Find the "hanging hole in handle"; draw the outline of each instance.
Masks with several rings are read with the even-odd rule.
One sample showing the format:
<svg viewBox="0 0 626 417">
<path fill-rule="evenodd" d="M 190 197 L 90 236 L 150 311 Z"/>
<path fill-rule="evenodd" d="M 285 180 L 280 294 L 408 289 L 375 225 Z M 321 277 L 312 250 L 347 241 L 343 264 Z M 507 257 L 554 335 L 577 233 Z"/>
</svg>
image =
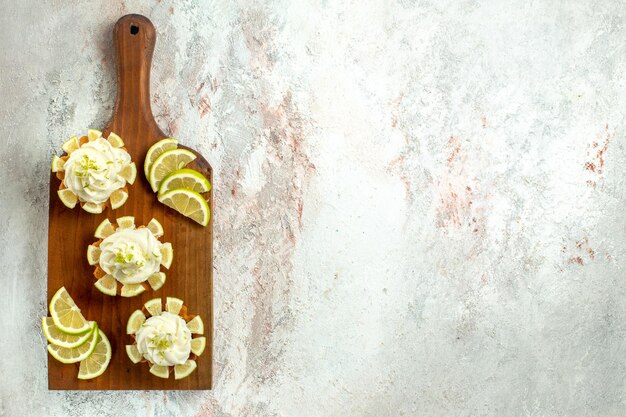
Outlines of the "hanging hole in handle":
<svg viewBox="0 0 626 417">
<path fill-rule="evenodd" d="M 131 25 L 130 27 L 130 31 L 131 35 L 136 35 L 139 31 L 139 27 L 135 25 Z"/>
</svg>

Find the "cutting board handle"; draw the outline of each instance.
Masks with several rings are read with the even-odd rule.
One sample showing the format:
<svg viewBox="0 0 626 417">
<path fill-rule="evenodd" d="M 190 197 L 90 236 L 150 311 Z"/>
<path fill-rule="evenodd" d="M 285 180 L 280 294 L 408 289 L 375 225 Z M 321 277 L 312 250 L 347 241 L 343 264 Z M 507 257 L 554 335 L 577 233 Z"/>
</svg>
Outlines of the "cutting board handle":
<svg viewBox="0 0 626 417">
<path fill-rule="evenodd" d="M 151 63 L 156 40 L 156 32 L 153 24 L 147 17 L 136 14 L 130 14 L 124 16 L 117 21 L 114 28 L 114 35 L 116 47 L 117 65 L 117 96 L 114 111 L 109 126 L 112 127 L 121 122 L 120 114 L 133 114 L 139 116 L 135 122 L 149 124 L 157 127 L 151 110 L 150 87 L 150 75 Z"/>
</svg>

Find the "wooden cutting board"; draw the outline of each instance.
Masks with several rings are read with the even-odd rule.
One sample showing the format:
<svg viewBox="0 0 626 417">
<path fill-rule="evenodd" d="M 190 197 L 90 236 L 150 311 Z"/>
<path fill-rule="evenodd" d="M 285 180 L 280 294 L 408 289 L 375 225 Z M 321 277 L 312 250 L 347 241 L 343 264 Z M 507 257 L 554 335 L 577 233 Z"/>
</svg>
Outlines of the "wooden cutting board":
<svg viewBox="0 0 626 417">
<path fill-rule="evenodd" d="M 107 209 L 100 215 L 88 214 L 77 205 L 74 209 L 66 208 L 56 195 L 60 182 L 52 173 L 50 185 L 48 252 L 48 302 L 58 289 L 64 285 L 88 320 L 95 320 L 108 337 L 113 349 L 110 365 L 104 374 L 92 380 L 77 380 L 78 364 L 60 364 L 48 354 L 48 374 L 49 390 L 187 390 L 212 389 L 212 338 L 213 326 L 212 303 L 212 218 L 208 227 L 203 227 L 158 202 L 143 173 L 143 161 L 149 147 L 157 141 L 167 136 L 159 128 L 152 114 L 150 102 L 150 68 L 156 37 L 155 27 L 145 16 L 128 15 L 121 18 L 113 28 L 117 51 L 117 97 L 113 116 L 104 131 L 105 138 L 111 130 L 121 136 L 138 170 L 137 180 L 129 189 L 129 200 L 118 210 Z M 129 298 L 106 296 L 94 288 L 93 267 L 88 264 L 86 257 L 87 246 L 96 240 L 93 236 L 96 227 L 106 218 L 113 222 L 117 217 L 134 215 L 137 225 L 145 225 L 154 217 L 163 225 L 165 233 L 161 241 L 173 243 L 174 258 L 164 286 L 158 291 L 147 290 L 141 295 Z M 125 331 L 127 320 L 131 313 L 152 298 L 171 296 L 183 299 L 190 313 L 200 315 L 205 324 L 206 350 L 197 360 L 198 368 L 188 377 L 177 382 L 172 374 L 168 380 L 150 375 L 147 363 L 133 364 L 127 357 L 124 346 L 132 341 Z M 202 172 L 213 185 L 212 168 L 202 156 L 196 153 L 197 159 L 188 166 Z M 213 209 L 211 192 L 208 205 Z M 59 138 L 59 149 L 64 139 Z"/>
</svg>

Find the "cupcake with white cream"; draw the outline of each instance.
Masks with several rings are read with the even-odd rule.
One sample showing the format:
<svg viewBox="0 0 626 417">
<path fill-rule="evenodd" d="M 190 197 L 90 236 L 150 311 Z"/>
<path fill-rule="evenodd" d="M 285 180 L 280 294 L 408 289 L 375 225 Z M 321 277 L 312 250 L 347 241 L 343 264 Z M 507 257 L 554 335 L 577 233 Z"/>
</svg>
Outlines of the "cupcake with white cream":
<svg viewBox="0 0 626 417">
<path fill-rule="evenodd" d="M 129 297 L 137 295 L 150 288 L 156 291 L 162 287 L 166 278 L 165 273 L 160 271 L 162 266 L 169 269 L 173 258 L 173 251 L 171 243 L 167 242 L 163 243 L 159 239 L 163 234 L 163 229 L 161 225 L 156 219 L 152 219 L 147 226 L 141 226 L 135 229 L 135 219 L 131 216 L 127 216 L 116 219 L 117 228 L 106 218 L 96 229 L 95 236 L 99 240 L 88 246 L 87 255 L 89 264 L 95 266 L 94 275 L 96 279 L 95 287 L 105 294 L 113 296 L 118 295 Z"/>
<path fill-rule="evenodd" d="M 121 207 L 128 198 L 128 191 L 127 184 L 132 185 L 136 178 L 136 167 L 119 136 L 112 132 L 105 140 L 99 130 L 89 129 L 87 135 L 80 138 L 72 137 L 62 145 L 66 154 L 60 157 L 55 155 L 52 161 L 52 170 L 62 182 L 57 193 L 63 204 L 69 208 L 74 208 L 78 203 L 85 211 L 95 214 L 101 213 L 108 204 L 113 210 Z"/>
<path fill-rule="evenodd" d="M 175 379 L 182 379 L 189 375 L 196 369 L 198 357 L 204 352 L 206 345 L 206 338 L 201 336 L 204 332 L 204 326 L 201 318 L 188 313 L 183 301 L 173 297 L 166 297 L 165 306 L 160 298 L 153 299 L 145 303 L 143 310 L 137 310 L 131 314 L 127 324 L 127 334 L 131 336 L 133 343 L 126 346 L 127 355 L 133 363 L 145 362 L 149 365 L 151 374 L 161 378 L 168 378 L 173 371 Z"/>
</svg>

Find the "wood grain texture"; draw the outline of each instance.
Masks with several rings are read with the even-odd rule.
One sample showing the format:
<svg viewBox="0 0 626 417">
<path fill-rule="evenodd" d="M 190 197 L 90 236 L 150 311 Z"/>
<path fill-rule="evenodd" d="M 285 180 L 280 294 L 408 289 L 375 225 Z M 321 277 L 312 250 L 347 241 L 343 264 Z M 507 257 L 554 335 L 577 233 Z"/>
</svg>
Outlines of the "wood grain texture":
<svg viewBox="0 0 626 417">
<path fill-rule="evenodd" d="M 125 205 L 115 211 L 108 208 L 100 215 L 89 214 L 78 206 L 73 209 L 66 208 L 58 198 L 57 192 L 60 182 L 53 173 L 50 183 L 49 233 L 48 238 L 48 301 L 61 286 L 65 286 L 88 320 L 95 320 L 111 341 L 113 354 L 108 370 L 101 376 L 92 380 L 82 381 L 77 379 L 78 365 L 64 365 L 49 357 L 48 362 L 48 374 L 49 390 L 115 390 L 119 389 L 164 390 L 210 389 L 212 382 L 213 321 L 212 310 L 212 236 L 213 220 L 206 228 L 159 203 L 143 174 L 143 161 L 148 148 L 157 141 L 167 136 L 161 131 L 153 117 L 150 104 L 150 66 L 156 38 L 155 26 L 146 18 L 139 15 L 128 15 L 121 18 L 114 27 L 118 63 L 117 98 L 113 116 L 104 131 L 105 137 L 111 130 L 123 138 L 126 147 L 138 169 L 137 181 L 129 189 L 129 198 Z M 134 215 L 137 225 L 145 225 L 154 217 L 163 225 L 165 233 L 161 241 L 173 243 L 174 259 L 164 286 L 158 291 L 148 290 L 133 298 L 111 297 L 101 293 L 94 287 L 93 268 L 87 264 L 86 247 L 95 240 L 93 234 L 98 224 L 106 218 L 112 221 L 124 215 Z M 189 312 L 201 316 L 205 324 L 206 350 L 197 361 L 198 369 L 184 380 L 176 381 L 172 375 L 166 380 L 151 375 L 147 364 L 132 364 L 125 352 L 125 345 L 131 343 L 131 338 L 125 334 L 126 322 L 131 313 L 152 298 L 174 296 L 183 299 Z M 202 156 L 196 153 L 198 157 L 190 166 L 204 174 L 213 183 L 212 168 Z M 212 211 L 212 193 L 207 196 Z"/>
</svg>

